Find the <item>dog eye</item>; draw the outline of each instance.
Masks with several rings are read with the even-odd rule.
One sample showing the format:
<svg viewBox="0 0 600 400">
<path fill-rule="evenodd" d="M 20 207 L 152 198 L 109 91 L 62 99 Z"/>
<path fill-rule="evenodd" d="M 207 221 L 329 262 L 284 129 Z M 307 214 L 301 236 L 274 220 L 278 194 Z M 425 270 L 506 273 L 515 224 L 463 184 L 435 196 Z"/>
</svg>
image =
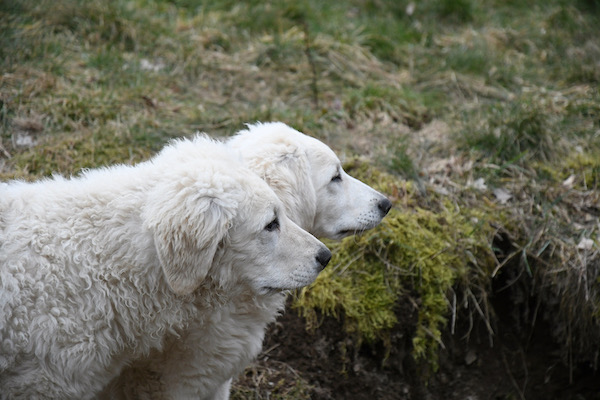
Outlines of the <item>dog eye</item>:
<svg viewBox="0 0 600 400">
<path fill-rule="evenodd" d="M 264 229 L 270 232 L 272 232 L 276 230 L 279 230 L 280 225 L 278 219 L 279 218 L 276 218 L 268 224 L 266 225 Z"/>
<path fill-rule="evenodd" d="M 340 173 L 339 173 L 333 177 L 331 181 L 332 182 L 337 182 L 342 181 L 342 177 Z"/>
</svg>

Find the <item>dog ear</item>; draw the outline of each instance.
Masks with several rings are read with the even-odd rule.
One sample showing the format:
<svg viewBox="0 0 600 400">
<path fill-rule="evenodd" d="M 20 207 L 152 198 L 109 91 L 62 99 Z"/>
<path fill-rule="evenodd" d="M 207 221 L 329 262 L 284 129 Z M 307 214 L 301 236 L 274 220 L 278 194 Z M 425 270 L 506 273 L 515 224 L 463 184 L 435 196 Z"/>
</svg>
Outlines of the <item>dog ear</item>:
<svg viewBox="0 0 600 400">
<path fill-rule="evenodd" d="M 264 160 L 259 168 L 263 178 L 275 192 L 284 205 L 289 218 L 304 229 L 310 231 L 313 227 L 317 204 L 316 193 L 311 174 L 311 167 L 307 155 L 294 146 L 279 145 L 277 151 L 271 153 L 272 157 L 268 160 Z"/>
<path fill-rule="evenodd" d="M 149 200 L 144 213 L 146 227 L 153 232 L 158 257 L 168 284 L 175 293 L 182 295 L 191 294 L 206 277 L 210 269 L 219 244 L 226 235 L 238 203 L 232 199 L 227 199 L 225 193 L 217 193 L 207 188 L 200 188 L 195 185 L 187 185 L 181 182 L 169 182 L 166 187 L 162 186 L 149 193 Z"/>
</svg>

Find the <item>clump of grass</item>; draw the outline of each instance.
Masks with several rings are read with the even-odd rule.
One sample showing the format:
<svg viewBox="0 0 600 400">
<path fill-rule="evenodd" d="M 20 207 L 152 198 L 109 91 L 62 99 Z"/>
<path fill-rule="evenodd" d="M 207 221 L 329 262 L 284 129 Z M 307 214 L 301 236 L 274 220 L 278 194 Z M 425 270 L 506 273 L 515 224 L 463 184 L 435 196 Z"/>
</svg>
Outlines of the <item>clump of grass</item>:
<svg viewBox="0 0 600 400">
<path fill-rule="evenodd" d="M 557 156 L 560 150 L 559 143 L 560 135 L 556 128 L 556 117 L 544 107 L 531 100 L 521 98 L 505 105 L 489 106 L 483 120 L 475 118 L 477 125 L 468 127 L 457 139 L 462 144 L 463 148 L 476 149 L 485 157 L 495 163 L 504 164 L 508 162 L 515 163 L 521 163 L 525 160 L 540 160 L 545 161 Z"/>
<path fill-rule="evenodd" d="M 376 85 L 370 84 L 350 91 L 348 99 L 344 105 L 351 119 L 356 118 L 357 114 L 368 113 L 375 115 L 382 113 L 413 128 L 418 128 L 431 120 L 431 116 L 425 104 L 427 100 L 425 95 L 418 96 L 410 91 L 387 85 Z"/>
<path fill-rule="evenodd" d="M 472 21 L 475 14 L 472 0 L 438 0 L 433 2 L 433 9 L 443 18 L 461 23 Z"/>
<path fill-rule="evenodd" d="M 451 310 L 449 298 L 452 288 L 460 282 L 470 281 L 470 269 L 492 269 L 494 265 L 489 243 L 491 229 L 487 223 L 467 209 L 457 209 L 454 205 L 438 199 L 432 209 L 418 205 L 418 194 L 411 184 L 405 184 L 381 174 L 377 174 L 377 178 L 365 179 L 378 187 L 393 192 L 405 190 L 402 207 L 393 209 L 378 228 L 357 237 L 348 238 L 340 243 L 328 243 L 334 255 L 330 267 L 323 271 L 315 283 L 300 292 L 293 305 L 307 319 L 309 327 L 318 324 L 316 311 L 344 320 L 346 332 L 358 341 L 390 343 L 387 336 L 397 321 L 395 314 L 395 304 L 403 296 L 411 297 L 418 310 L 418 321 L 413 339 L 413 354 L 416 359 L 427 364 L 435 370 L 437 366 L 437 355 L 440 347 L 442 331 L 447 325 Z M 364 169 L 364 164 L 348 168 L 356 175 L 361 176 L 359 170 Z"/>
<path fill-rule="evenodd" d="M 541 184 L 530 177 L 528 184 L 521 183 L 519 200 L 504 209 L 512 222 L 511 235 L 512 251 L 498 267 L 498 271 L 512 277 L 506 287 L 507 291 L 516 293 L 511 317 L 525 324 L 522 333 L 529 334 L 527 330 L 544 320 L 551 328 L 550 334 L 559 344 L 559 352 L 572 374 L 577 364 L 583 362 L 595 368 L 600 347 L 597 340 L 600 330 L 600 254 L 598 246 L 597 210 L 598 194 L 593 190 L 589 190 L 585 181 L 586 171 L 597 170 L 597 163 L 578 155 L 569 157 L 564 164 L 570 166 L 568 173 L 573 175 L 562 182 L 549 180 Z M 522 293 L 535 300 L 535 306 L 523 301 Z M 528 209 L 536 211 L 527 213 L 523 211 Z"/>
<path fill-rule="evenodd" d="M 0 170 L 0 177 L 6 179 L 10 178 L 31 179 L 47 176 L 57 173 L 65 175 L 77 174 L 81 169 L 90 168 L 117 163 L 135 163 L 149 158 L 154 148 L 143 142 L 143 137 L 135 136 L 123 126 L 115 126 L 111 129 L 94 130 L 90 132 L 71 134 L 62 134 L 45 143 L 19 151 L 10 159 L 11 169 L 9 174 Z"/>
<path fill-rule="evenodd" d="M 476 75 L 486 76 L 494 64 L 493 54 L 488 47 L 486 43 L 482 41 L 477 41 L 479 42 L 471 44 L 468 46 L 464 45 L 454 46 L 451 47 L 446 55 L 445 60 L 447 67 L 454 71 Z"/>
<path fill-rule="evenodd" d="M 403 176 L 405 179 L 418 180 L 418 170 L 412 158 L 408 153 L 409 145 L 406 139 L 399 138 L 394 146 L 392 155 L 389 162 L 388 169 Z"/>
<path fill-rule="evenodd" d="M 32 10 L 32 15 L 36 18 L 43 17 L 47 29 L 56 32 L 64 31 L 81 36 L 87 42 L 91 45 L 110 46 L 115 46 L 125 51 L 135 51 L 152 43 L 156 38 L 165 33 L 164 25 L 156 22 L 146 10 L 133 7 L 130 3 L 120 0 L 109 3 L 97 2 L 90 2 L 82 0 L 62 0 L 58 6 L 47 2 L 38 3 Z"/>
<path fill-rule="evenodd" d="M 600 161 L 596 154 L 584 153 L 575 153 L 567 158 L 563 175 L 564 179 L 563 181 L 567 179 L 574 174 L 579 178 L 578 182 L 582 190 L 597 190 L 600 186 Z"/>
</svg>

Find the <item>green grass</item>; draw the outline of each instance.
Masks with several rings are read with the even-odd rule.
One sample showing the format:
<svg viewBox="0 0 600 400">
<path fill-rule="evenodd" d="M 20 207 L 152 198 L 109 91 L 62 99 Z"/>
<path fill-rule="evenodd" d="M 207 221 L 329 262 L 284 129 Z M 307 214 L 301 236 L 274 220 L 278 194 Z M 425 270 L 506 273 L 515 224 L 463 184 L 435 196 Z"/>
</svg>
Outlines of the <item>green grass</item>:
<svg viewBox="0 0 600 400">
<path fill-rule="evenodd" d="M 499 277 L 510 263 L 497 265 L 488 251 L 494 248 L 489 226 L 510 232 L 519 267 L 532 269 L 534 296 L 544 299 L 554 293 L 563 294 L 552 313 L 562 351 L 584 358 L 598 349 L 600 303 L 597 293 L 598 214 L 594 196 L 600 182 L 600 37 L 600 7 L 598 1 L 434 0 L 420 2 L 384 0 L 319 1 L 315 0 L 256 1 L 128 0 L 96 1 L 73 0 L 0 2 L 0 178 L 34 179 L 57 172 L 70 175 L 88 167 L 145 160 L 171 138 L 204 130 L 214 136 L 228 136 L 253 121 L 281 120 L 327 142 L 345 159 L 364 154 L 372 168 L 368 173 L 359 168 L 358 174 L 375 186 L 390 183 L 381 189 L 396 200 L 396 208 L 382 227 L 360 238 L 331 245 L 335 251 L 334 265 L 295 305 L 308 317 L 321 310 L 343 321 L 349 336 L 360 342 L 384 341 L 396 322 L 394 303 L 410 294 L 420 310 L 414 338 L 414 356 L 435 365 L 443 329 L 448 329 L 451 295 L 467 297 L 467 314 L 489 320 L 494 312 L 485 312 L 494 269 Z M 493 189 L 503 189 L 514 195 L 506 205 L 496 199 Z M 595 243 L 586 254 L 576 247 L 584 237 Z M 24 135 L 36 142 L 34 146 L 19 145 L 17 139 Z M 566 325 L 582 344 L 575 352 Z M 590 272 L 582 286 L 578 271 L 587 268 Z M 475 189 L 472 183 L 481 178 L 488 189 Z"/>
<path fill-rule="evenodd" d="M 554 157 L 559 157 L 562 148 L 560 144 L 561 134 L 556 118 L 545 113 L 544 109 L 527 98 L 518 98 L 512 102 L 501 107 L 494 105 L 486 109 L 478 116 L 468 115 L 465 119 L 477 121 L 477 125 L 471 127 L 465 131 L 462 137 L 457 137 L 457 142 L 463 144 L 464 149 L 473 149 L 480 152 L 491 161 L 501 164 L 509 162 L 525 163 L 534 160 L 547 161 Z"/>
</svg>

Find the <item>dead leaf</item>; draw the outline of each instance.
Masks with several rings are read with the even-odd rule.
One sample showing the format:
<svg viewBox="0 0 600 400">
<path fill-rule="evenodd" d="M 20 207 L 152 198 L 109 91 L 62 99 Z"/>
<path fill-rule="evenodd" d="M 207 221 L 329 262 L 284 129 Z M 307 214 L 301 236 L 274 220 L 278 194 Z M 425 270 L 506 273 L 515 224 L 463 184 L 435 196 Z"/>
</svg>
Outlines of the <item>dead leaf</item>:
<svg viewBox="0 0 600 400">
<path fill-rule="evenodd" d="M 577 246 L 578 249 L 583 250 L 590 250 L 592 249 L 594 245 L 594 241 L 592 239 L 588 238 L 582 238 Z"/>
<path fill-rule="evenodd" d="M 493 193 L 496 198 L 500 203 L 501 204 L 506 204 L 513 196 L 510 192 L 505 189 L 501 188 L 497 188 L 493 190 Z"/>
<path fill-rule="evenodd" d="M 574 175 L 570 175 L 569 177 L 562 182 L 562 186 L 568 189 L 571 189 L 573 186 L 576 176 Z"/>
<path fill-rule="evenodd" d="M 469 186 L 476 189 L 481 191 L 485 191 L 487 188 L 487 184 L 486 186 L 484 178 L 478 178 L 473 182 L 469 184 Z"/>
</svg>

